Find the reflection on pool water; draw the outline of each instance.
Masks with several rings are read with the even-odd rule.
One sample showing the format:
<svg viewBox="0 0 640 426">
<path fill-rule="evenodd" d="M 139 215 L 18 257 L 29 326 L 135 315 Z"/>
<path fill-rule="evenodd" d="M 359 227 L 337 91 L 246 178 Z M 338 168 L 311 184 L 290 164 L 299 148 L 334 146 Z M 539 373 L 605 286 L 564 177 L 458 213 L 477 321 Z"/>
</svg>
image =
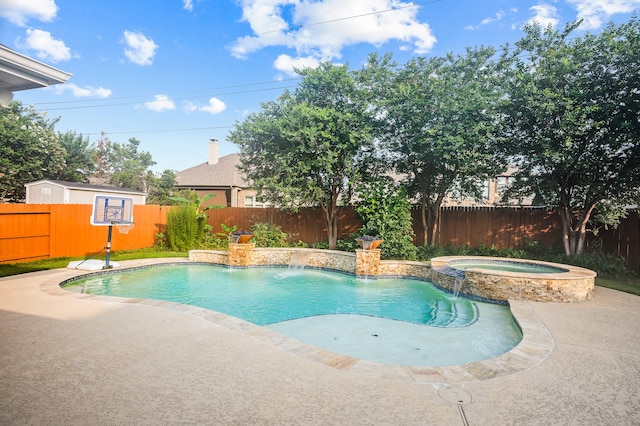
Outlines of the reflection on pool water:
<svg viewBox="0 0 640 426">
<path fill-rule="evenodd" d="M 71 282 L 65 288 L 92 294 L 164 300 L 197 306 L 234 316 L 331 351 L 386 364 L 437 366 L 461 364 L 494 357 L 510 350 L 520 342 L 522 336 L 507 306 L 479 302 L 445 293 L 428 282 L 408 279 L 388 279 L 364 280 L 346 274 L 317 270 L 290 271 L 286 268 L 264 268 L 232 269 L 215 265 L 159 265 L 154 267 L 105 273 Z"/>
</svg>

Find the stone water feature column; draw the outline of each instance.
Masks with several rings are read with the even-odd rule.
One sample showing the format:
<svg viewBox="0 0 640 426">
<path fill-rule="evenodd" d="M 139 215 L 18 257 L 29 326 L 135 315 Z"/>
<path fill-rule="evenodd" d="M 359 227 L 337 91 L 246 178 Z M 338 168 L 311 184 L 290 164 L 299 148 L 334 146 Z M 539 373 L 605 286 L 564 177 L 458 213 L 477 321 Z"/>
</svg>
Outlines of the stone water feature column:
<svg viewBox="0 0 640 426">
<path fill-rule="evenodd" d="M 376 249 L 372 250 L 356 249 L 356 270 L 355 272 L 357 277 L 376 277 L 380 275 L 380 259 L 381 249 Z"/>
<path fill-rule="evenodd" d="M 252 264 L 251 261 L 251 252 L 255 247 L 255 243 L 229 243 L 228 250 L 228 264 L 231 268 L 233 266 L 242 267 L 246 267 Z"/>
</svg>

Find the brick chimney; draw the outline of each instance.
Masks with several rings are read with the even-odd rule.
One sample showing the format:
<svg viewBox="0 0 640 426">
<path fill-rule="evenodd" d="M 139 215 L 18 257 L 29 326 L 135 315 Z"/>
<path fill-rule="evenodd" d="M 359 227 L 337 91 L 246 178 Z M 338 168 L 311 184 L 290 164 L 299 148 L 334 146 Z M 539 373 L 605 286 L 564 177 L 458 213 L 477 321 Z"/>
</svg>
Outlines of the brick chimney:
<svg viewBox="0 0 640 426">
<path fill-rule="evenodd" d="M 208 164 L 212 165 L 213 164 L 217 164 L 219 159 L 218 152 L 218 140 L 215 138 L 210 138 L 209 147 Z"/>
</svg>

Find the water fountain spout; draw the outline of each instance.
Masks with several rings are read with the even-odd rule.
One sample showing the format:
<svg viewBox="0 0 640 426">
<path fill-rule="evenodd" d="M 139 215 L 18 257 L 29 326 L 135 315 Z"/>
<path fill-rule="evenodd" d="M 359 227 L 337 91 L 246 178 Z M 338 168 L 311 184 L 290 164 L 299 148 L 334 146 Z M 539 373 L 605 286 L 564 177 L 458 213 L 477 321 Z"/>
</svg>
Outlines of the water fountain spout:
<svg viewBox="0 0 640 426">
<path fill-rule="evenodd" d="M 289 262 L 288 268 L 288 272 L 299 272 L 303 270 L 308 263 L 312 255 L 312 253 L 304 251 L 294 251 L 291 256 Z"/>
<path fill-rule="evenodd" d="M 459 295 L 460 291 L 465 279 L 464 277 L 456 277 L 455 280 L 453 292 L 453 296 L 457 298 Z"/>
</svg>

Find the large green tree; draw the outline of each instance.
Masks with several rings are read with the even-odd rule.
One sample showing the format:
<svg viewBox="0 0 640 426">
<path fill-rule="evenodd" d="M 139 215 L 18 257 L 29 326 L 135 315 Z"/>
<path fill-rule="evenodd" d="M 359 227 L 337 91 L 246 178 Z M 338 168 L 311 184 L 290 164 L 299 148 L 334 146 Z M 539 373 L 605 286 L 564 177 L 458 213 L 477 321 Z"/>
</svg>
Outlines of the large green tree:
<svg viewBox="0 0 640 426">
<path fill-rule="evenodd" d="M 516 49 L 504 54 L 504 59 L 512 65 L 506 81 L 508 92 L 506 139 L 509 143 L 505 147 L 511 154 L 511 161 L 519 167 L 518 178 L 509 193 L 530 194 L 535 193 L 544 204 L 557 210 L 561 218 L 564 250 L 569 256 L 583 252 L 588 225 L 596 211 L 602 220 L 614 225 L 624 211 L 625 204 L 637 202 L 640 183 L 640 22 L 634 17 L 628 23 L 617 26 L 610 24 L 598 35 L 575 35 L 579 22 L 569 24 L 562 31 L 531 25 L 524 28 L 525 36 L 516 43 Z"/>
<path fill-rule="evenodd" d="M 112 156 L 113 174 L 110 182 L 122 187 L 137 189 L 148 193 L 154 181 L 154 175 L 150 169 L 156 163 L 152 158 L 151 152 L 143 151 L 137 151 L 141 142 L 135 138 L 130 138 L 127 145 L 114 144 L 114 151 Z"/>
<path fill-rule="evenodd" d="M 372 137 L 366 116 L 369 112 L 353 75 L 347 67 L 323 63 L 317 68 L 298 71 L 303 79 L 293 92 L 286 92 L 275 101 L 264 104 L 260 112 L 252 114 L 244 122 L 236 124 L 228 139 L 240 147 L 241 170 L 258 190 L 261 197 L 279 206 L 295 210 L 304 206 L 318 206 L 322 209 L 330 248 L 335 248 L 338 235 L 338 222 L 341 206 L 350 201 L 353 185 L 362 179 L 365 174 L 362 169 L 366 155 L 372 144 Z"/>
<path fill-rule="evenodd" d="M 98 143 L 96 154 L 96 162 L 98 166 L 98 171 L 97 176 L 109 183 L 120 187 L 124 187 L 141 191 L 148 192 L 153 181 L 154 175 L 149 168 L 156 164 L 149 152 L 143 151 L 137 151 L 141 142 L 135 138 L 130 138 L 127 144 L 121 144 L 116 142 L 112 142 L 104 133 Z"/>
<path fill-rule="evenodd" d="M 84 137 L 71 131 L 59 134 L 59 142 L 65 152 L 65 167 L 52 177 L 58 180 L 77 182 L 88 182 L 90 177 L 95 169 L 94 156 L 95 158 L 95 148 L 91 145 L 88 137 Z"/>
<path fill-rule="evenodd" d="M 130 138 L 127 144 L 121 144 L 110 140 L 107 135 L 103 133 L 98 141 L 94 158 L 96 169 L 93 177 L 104 183 L 145 192 L 149 195 L 148 203 L 170 204 L 175 180 L 175 173 L 171 170 L 165 170 L 157 176 L 150 168 L 156 163 L 148 151 L 139 151 L 140 141 L 135 138 Z"/>
<path fill-rule="evenodd" d="M 482 47 L 468 50 L 462 55 L 450 53 L 443 57 L 415 57 L 398 70 L 388 57 L 371 56 L 366 70 L 375 99 L 372 103 L 376 112 L 381 141 L 389 154 L 399 176 L 404 176 L 410 197 L 420 201 L 425 244 L 435 245 L 442 203 L 455 189 L 463 196 L 480 197 L 485 182 L 503 169 L 503 161 L 495 146 L 499 121 L 496 111 L 502 98 L 497 62 L 492 60 L 496 49 Z"/>
<path fill-rule="evenodd" d="M 57 119 L 48 119 L 45 114 L 34 111 L 34 107 L 26 107 L 18 102 L 14 102 L 5 108 L 0 108 L 0 202 L 4 201 L 17 202 L 24 200 L 26 191 L 24 184 L 46 178 L 52 178 L 60 173 L 65 167 L 65 151 L 59 141 L 59 136 L 54 129 Z"/>
<path fill-rule="evenodd" d="M 148 193 L 147 202 L 148 204 L 171 205 L 175 204 L 175 201 L 170 198 L 174 196 L 176 181 L 175 172 L 166 168 L 165 170 L 155 177 Z"/>
</svg>

